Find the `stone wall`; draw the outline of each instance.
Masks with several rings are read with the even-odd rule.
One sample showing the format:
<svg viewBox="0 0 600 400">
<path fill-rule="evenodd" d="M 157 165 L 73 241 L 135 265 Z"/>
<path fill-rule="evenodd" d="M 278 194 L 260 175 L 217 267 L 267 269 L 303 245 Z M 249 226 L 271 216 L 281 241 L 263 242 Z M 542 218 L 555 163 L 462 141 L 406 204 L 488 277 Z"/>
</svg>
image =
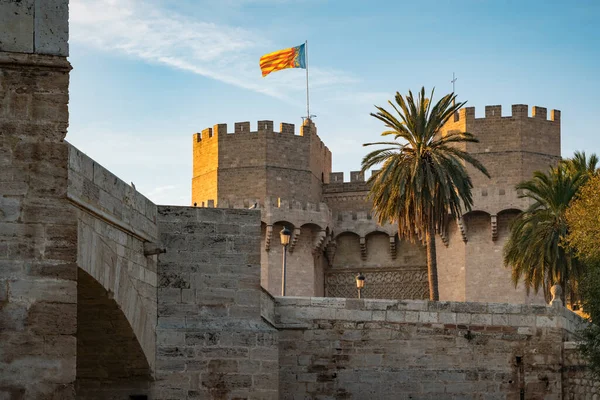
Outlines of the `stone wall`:
<svg viewBox="0 0 600 400">
<path fill-rule="evenodd" d="M 309 296 L 314 295 L 324 295 L 324 270 L 328 264 L 328 260 L 324 252 L 332 238 L 331 231 L 331 212 L 325 203 L 315 203 L 271 197 L 255 199 L 250 198 L 227 200 L 221 200 L 218 204 L 219 208 L 247 209 L 251 207 L 261 210 L 261 285 L 274 295 L 281 294 L 281 282 L 282 250 L 280 239 L 280 232 L 285 225 L 292 233 L 287 258 L 288 270 L 286 284 L 289 294 Z"/>
<path fill-rule="evenodd" d="M 448 231 L 445 238 L 446 242 L 438 237 L 437 241 L 438 271 L 440 291 L 440 298 L 461 301 L 501 302 L 545 304 L 543 293 L 537 295 L 533 293 L 527 294 L 522 282 L 515 287 L 511 279 L 511 269 L 503 265 L 503 249 L 510 233 L 510 224 L 520 211 L 514 210 L 508 210 L 497 214 L 495 225 L 495 238 L 493 238 L 491 217 L 488 213 L 476 211 L 468 213 L 463 217 L 462 230 L 455 221 L 450 221 Z"/>
<path fill-rule="evenodd" d="M 50 398 L 73 399 L 76 368 L 76 308 L 77 288 L 76 243 L 77 229 L 74 209 L 66 202 L 67 182 L 68 146 L 63 142 L 68 124 L 68 88 L 70 65 L 65 57 L 68 53 L 67 1 L 0 1 L 0 372 L 0 398 Z"/>
<path fill-rule="evenodd" d="M 596 399 L 600 396 L 600 380 L 598 376 L 593 376 L 586 363 L 577 349 L 578 342 L 565 342 L 563 348 L 564 359 L 563 374 L 563 400 Z"/>
<path fill-rule="evenodd" d="M 161 241 L 169 250 L 159 257 L 158 272 L 161 278 L 158 294 L 157 356 L 156 379 L 153 399 L 231 399 L 235 398 L 256 399 L 277 399 L 279 382 L 278 357 L 278 335 L 276 330 L 261 319 L 260 299 L 263 292 L 260 286 L 260 213 L 252 210 L 227 210 L 160 206 L 158 210 L 158 222 Z"/>
<path fill-rule="evenodd" d="M 491 180 L 484 176 L 471 167 L 467 168 L 473 179 L 474 186 L 480 189 L 488 189 L 487 199 L 481 199 L 477 209 L 494 213 L 498 211 L 485 208 L 493 204 L 495 196 L 507 196 L 514 190 L 514 186 L 524 178 L 530 178 L 534 170 L 545 169 L 560 158 L 560 111 L 553 109 L 548 120 L 546 108 L 534 106 L 530 117 L 528 105 L 512 105 L 511 115 L 503 116 L 501 105 L 485 106 L 485 118 L 476 118 L 474 106 L 461 109 L 454 121 L 449 121 L 444 127 L 443 132 L 450 132 L 458 130 L 473 133 L 479 139 L 479 143 L 466 143 L 460 147 L 472 154 L 484 164 L 490 173 Z M 505 193 L 493 192 L 493 189 L 506 189 Z"/>
<path fill-rule="evenodd" d="M 579 317 L 562 307 L 533 306 L 501 304 L 371 300 L 276 297 L 272 310 L 266 298 L 265 317 L 274 319 L 280 330 L 280 390 L 282 399 L 293 399 L 299 396 L 354 399 L 374 398 L 387 399 L 410 398 L 414 399 L 455 398 L 515 399 L 523 391 L 525 398 L 561 399 L 563 385 L 561 372 L 563 337 L 570 337 L 580 324 Z"/>
</svg>

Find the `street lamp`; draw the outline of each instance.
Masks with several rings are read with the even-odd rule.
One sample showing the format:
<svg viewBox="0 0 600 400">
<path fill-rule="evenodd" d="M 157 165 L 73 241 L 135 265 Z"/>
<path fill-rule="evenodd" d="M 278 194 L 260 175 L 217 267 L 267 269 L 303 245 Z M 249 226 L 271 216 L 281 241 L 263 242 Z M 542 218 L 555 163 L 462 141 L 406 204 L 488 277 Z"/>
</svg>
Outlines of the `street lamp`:
<svg viewBox="0 0 600 400">
<path fill-rule="evenodd" d="M 365 283 L 365 276 L 360 273 L 360 271 L 356 277 L 356 284 L 358 291 L 358 297 L 360 300 L 361 296 L 361 291 L 364 287 Z"/>
<path fill-rule="evenodd" d="M 283 252 L 282 273 L 282 296 L 285 296 L 286 272 L 286 263 L 287 245 L 289 244 L 291 236 L 291 231 L 284 226 L 280 233 L 280 237 L 283 248 Z"/>
</svg>

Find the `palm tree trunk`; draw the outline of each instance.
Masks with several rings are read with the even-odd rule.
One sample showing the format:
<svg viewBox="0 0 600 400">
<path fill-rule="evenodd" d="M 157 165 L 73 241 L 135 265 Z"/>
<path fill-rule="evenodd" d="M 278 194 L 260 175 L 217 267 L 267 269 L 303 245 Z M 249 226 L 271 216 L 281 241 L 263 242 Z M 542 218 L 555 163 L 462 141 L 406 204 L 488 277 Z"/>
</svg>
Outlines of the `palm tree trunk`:
<svg viewBox="0 0 600 400">
<path fill-rule="evenodd" d="M 435 235 L 435 231 L 430 226 L 427 230 L 426 237 L 427 266 L 428 268 L 429 294 L 430 300 L 435 301 L 439 301 L 438 281 L 437 268 L 436 252 Z"/>
</svg>

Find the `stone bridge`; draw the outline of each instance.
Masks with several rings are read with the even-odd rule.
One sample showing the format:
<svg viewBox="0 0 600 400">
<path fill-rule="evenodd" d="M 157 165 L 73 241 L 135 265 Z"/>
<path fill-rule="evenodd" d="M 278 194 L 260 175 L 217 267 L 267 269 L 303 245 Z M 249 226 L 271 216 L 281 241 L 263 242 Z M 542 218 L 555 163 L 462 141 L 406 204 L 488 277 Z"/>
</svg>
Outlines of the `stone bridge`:
<svg viewBox="0 0 600 400">
<path fill-rule="evenodd" d="M 527 398 L 580 398 L 600 390 L 566 339 L 573 338 L 580 320 L 561 306 L 515 306 L 498 304 L 304 298 L 271 298 L 260 287 L 260 211 L 158 206 L 65 141 L 68 124 L 68 0 L 11 0 L 0 2 L 0 399 L 163 399 L 422 398 L 443 397 L 478 398 L 495 390 L 493 398 L 508 399 L 526 393 Z"/>
<path fill-rule="evenodd" d="M 270 351 L 252 358 L 272 363 L 261 370 L 259 361 L 246 366 L 251 384 L 238 383 L 245 393 L 256 391 L 258 397 L 276 398 L 273 340 L 268 338 L 276 331 L 260 318 L 260 258 L 259 251 L 260 217 L 258 211 L 230 211 L 159 207 L 66 141 L 69 116 L 68 7 L 68 0 L 0 1 L 0 399 L 107 399 L 195 397 L 194 391 L 209 390 L 223 394 L 231 391 L 221 378 L 204 374 L 226 355 L 198 358 L 194 366 L 182 366 L 181 357 L 191 357 L 202 351 L 207 330 L 218 326 L 231 332 L 230 347 L 237 339 L 256 344 L 260 336 L 261 347 Z M 198 345 L 198 350 L 177 350 L 185 341 Z M 257 374 L 268 383 L 254 384 L 251 379 Z"/>
</svg>

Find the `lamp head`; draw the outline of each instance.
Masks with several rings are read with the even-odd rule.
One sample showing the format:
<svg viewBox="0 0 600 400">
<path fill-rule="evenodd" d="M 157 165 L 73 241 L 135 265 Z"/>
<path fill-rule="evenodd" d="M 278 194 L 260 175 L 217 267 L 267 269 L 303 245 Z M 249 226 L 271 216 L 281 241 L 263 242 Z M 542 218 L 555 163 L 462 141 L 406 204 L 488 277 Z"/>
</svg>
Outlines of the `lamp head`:
<svg viewBox="0 0 600 400">
<path fill-rule="evenodd" d="M 360 273 L 356 276 L 356 284 L 358 289 L 360 289 L 364 288 L 365 282 L 365 277 L 362 273 L 358 272 Z"/>
<path fill-rule="evenodd" d="M 286 227 L 284 226 L 280 233 L 281 244 L 284 246 L 286 246 L 289 244 L 292 232 Z"/>
</svg>

